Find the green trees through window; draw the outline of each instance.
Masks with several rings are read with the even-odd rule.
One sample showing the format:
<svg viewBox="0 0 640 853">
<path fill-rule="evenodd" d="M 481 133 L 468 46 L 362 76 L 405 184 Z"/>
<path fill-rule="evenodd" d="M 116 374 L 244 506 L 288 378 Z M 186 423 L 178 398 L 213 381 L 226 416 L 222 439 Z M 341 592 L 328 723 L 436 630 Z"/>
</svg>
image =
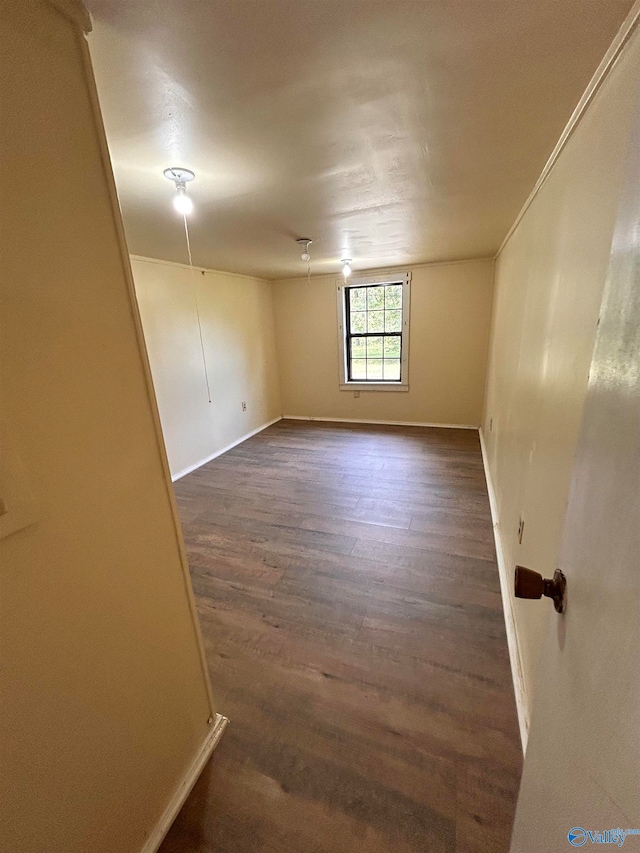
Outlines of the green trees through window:
<svg viewBox="0 0 640 853">
<path fill-rule="evenodd" d="M 345 308 L 347 330 L 346 337 L 348 381 L 400 382 L 401 378 L 402 321 L 403 284 L 399 283 L 392 284 L 345 287 Z"/>
</svg>

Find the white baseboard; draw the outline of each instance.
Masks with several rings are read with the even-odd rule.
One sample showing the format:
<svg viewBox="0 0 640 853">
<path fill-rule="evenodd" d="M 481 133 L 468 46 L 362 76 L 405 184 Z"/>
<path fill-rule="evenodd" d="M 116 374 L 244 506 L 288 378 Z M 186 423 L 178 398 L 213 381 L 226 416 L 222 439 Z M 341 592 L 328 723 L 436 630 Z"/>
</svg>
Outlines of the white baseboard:
<svg viewBox="0 0 640 853">
<path fill-rule="evenodd" d="M 390 425 L 418 427 L 444 428 L 477 430 L 478 426 L 474 425 L 421 422 L 407 422 L 386 420 L 352 419 L 333 417 L 319 417 L 295 415 L 283 415 L 282 420 L 294 420 L 313 421 L 343 423 L 372 424 L 370 425 Z"/>
<path fill-rule="evenodd" d="M 218 457 L 282 419 L 283 417 L 279 416 L 260 426 L 207 457 L 186 468 L 171 477 L 173 483 L 174 482 Z"/>
<path fill-rule="evenodd" d="M 217 714 L 210 731 L 189 770 L 171 799 L 160 819 L 141 849 L 141 853 L 156 853 L 182 806 L 186 800 L 197 780 L 201 772 L 220 739 L 229 720 L 222 715 Z"/>
<path fill-rule="evenodd" d="M 529 708 L 527 692 L 523 674 L 518 637 L 511 596 L 511 588 L 512 578 L 507 568 L 502 541 L 496 493 L 488 461 L 485 442 L 482 428 L 478 428 L 492 519 L 499 575 L 509 653 L 523 754 L 526 750 L 529 730 Z"/>
</svg>

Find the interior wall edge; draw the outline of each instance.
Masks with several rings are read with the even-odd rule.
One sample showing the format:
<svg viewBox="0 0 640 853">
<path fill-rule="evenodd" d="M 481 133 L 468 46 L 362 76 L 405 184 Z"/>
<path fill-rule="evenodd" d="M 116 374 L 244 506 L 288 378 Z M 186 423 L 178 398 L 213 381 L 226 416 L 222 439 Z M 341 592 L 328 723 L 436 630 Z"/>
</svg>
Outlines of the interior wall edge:
<svg viewBox="0 0 640 853">
<path fill-rule="evenodd" d="M 497 562 L 511 670 L 523 753 L 526 753 L 530 722 L 529 699 L 522 665 L 517 625 L 513 611 L 510 589 L 511 580 L 508 575 L 501 534 L 496 493 L 490 468 L 482 427 L 478 431 L 489 500 L 495 544 Z"/>
<path fill-rule="evenodd" d="M 165 445 L 158 403 L 142 323 L 120 207 L 102 115 L 94 72 L 87 39 L 76 30 L 85 73 L 84 80 L 90 104 L 102 168 L 110 203 L 111 215 L 117 237 L 121 265 L 129 296 L 130 311 L 135 329 L 136 342 L 145 378 L 146 391 L 151 410 L 157 450 L 167 487 L 166 491 L 172 519 L 174 535 L 180 557 L 182 576 L 198 652 L 202 674 L 211 714 L 216 714 L 215 704 L 196 604 L 193 592 L 189 567 L 176 500 L 171 483 L 170 465 Z"/>
<path fill-rule="evenodd" d="M 493 260 L 498 258 L 525 215 L 528 209 L 548 178 L 567 143 L 579 125 L 593 99 L 613 68 L 618 57 L 628 42 L 635 29 L 640 21 L 640 0 L 636 0 L 589 83 L 563 131 L 532 190 L 504 238 Z"/>
<path fill-rule="evenodd" d="M 245 434 L 231 443 L 198 462 L 184 469 L 172 476 L 172 482 L 175 482 L 185 476 L 217 458 L 252 437 L 281 420 L 284 416 L 278 416 L 253 430 Z"/>
<path fill-rule="evenodd" d="M 270 278 L 253 275 L 222 270 L 197 265 L 193 264 L 193 269 L 197 271 L 254 281 L 266 283 L 272 283 Z M 137 262 L 155 264 L 180 268 L 188 270 L 191 269 L 190 265 L 185 263 L 130 253 L 130 258 Z"/>
<path fill-rule="evenodd" d="M 320 417 L 301 415 L 293 415 L 283 414 L 281 420 L 296 420 L 344 423 L 349 423 L 416 427 L 439 428 L 455 429 L 478 430 L 478 425 L 458 424 L 448 423 L 386 420 L 356 419 L 352 419 L 333 417 Z"/>
<path fill-rule="evenodd" d="M 83 3 L 79 0 L 47 0 L 45 1 L 58 12 L 71 21 L 71 23 L 81 28 L 86 35 L 92 30 L 92 24 L 90 15 Z"/>
<path fill-rule="evenodd" d="M 487 336 L 487 340 L 485 356 L 485 371 L 482 396 L 480 422 L 479 429 L 486 423 L 492 364 L 492 349 L 494 333 L 494 321 L 496 309 L 498 285 L 497 268 L 497 258 L 494 258 L 492 265 L 492 285 L 491 302 L 489 312 L 489 332 Z"/>
<path fill-rule="evenodd" d="M 226 717 L 220 714 L 216 714 L 211 730 L 207 735 L 199 752 L 175 792 L 143 847 L 140 853 L 156 853 L 175 819 L 198 779 L 202 770 L 214 751 L 229 721 Z"/>
</svg>

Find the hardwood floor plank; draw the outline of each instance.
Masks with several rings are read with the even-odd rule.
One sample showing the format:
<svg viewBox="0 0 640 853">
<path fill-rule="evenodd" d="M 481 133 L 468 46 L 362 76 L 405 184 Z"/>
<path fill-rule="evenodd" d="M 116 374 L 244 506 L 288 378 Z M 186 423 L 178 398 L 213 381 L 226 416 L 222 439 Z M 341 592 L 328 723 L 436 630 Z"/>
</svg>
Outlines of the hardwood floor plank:
<svg viewBox="0 0 640 853">
<path fill-rule="evenodd" d="M 232 719 L 229 728 L 162 845 L 161 853 L 301 853 L 472 853 L 507 853 L 522 760 L 486 488 L 477 434 L 472 431 L 281 421 L 175 484 L 212 684 L 221 711 Z"/>
</svg>

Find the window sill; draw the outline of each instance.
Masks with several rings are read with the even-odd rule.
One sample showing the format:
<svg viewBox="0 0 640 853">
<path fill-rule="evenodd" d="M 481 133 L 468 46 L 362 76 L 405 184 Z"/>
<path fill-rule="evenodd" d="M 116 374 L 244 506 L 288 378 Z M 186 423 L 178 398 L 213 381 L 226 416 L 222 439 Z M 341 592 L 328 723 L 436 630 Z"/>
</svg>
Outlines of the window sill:
<svg viewBox="0 0 640 853">
<path fill-rule="evenodd" d="M 345 391 L 382 391 L 409 392 L 409 387 L 408 383 L 380 382 L 361 382 L 354 381 L 346 383 L 340 384 L 339 389 Z"/>
</svg>

